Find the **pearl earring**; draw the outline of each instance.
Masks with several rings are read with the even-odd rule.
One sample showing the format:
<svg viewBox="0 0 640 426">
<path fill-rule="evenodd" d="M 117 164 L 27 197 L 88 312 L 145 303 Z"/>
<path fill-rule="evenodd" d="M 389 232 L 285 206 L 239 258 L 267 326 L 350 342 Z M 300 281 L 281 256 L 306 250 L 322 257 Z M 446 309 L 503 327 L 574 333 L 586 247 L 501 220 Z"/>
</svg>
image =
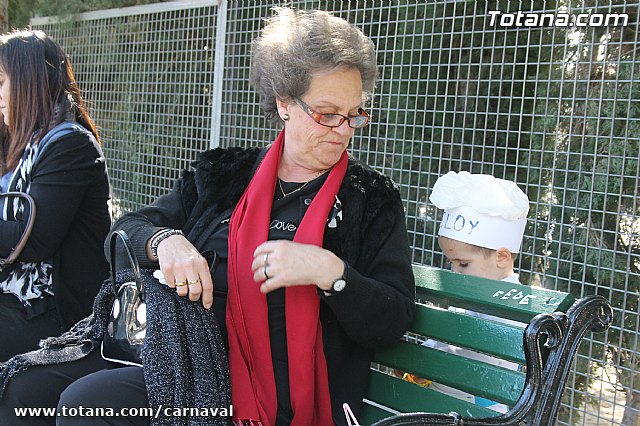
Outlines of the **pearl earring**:
<svg viewBox="0 0 640 426">
<path fill-rule="evenodd" d="M 289 119 L 289 115 L 286 113 L 281 116 L 281 117 L 283 121 L 288 121 Z"/>
</svg>

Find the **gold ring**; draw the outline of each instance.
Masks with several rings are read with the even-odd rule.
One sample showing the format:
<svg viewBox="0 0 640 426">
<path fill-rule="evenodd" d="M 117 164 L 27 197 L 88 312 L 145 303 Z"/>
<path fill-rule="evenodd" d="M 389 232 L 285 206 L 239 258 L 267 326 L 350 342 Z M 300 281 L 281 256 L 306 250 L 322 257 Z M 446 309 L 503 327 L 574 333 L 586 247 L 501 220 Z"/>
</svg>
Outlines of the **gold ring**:
<svg viewBox="0 0 640 426">
<path fill-rule="evenodd" d="M 176 282 L 175 285 L 177 287 L 179 287 L 187 285 L 187 282 L 185 281 L 181 281 L 183 282 Z"/>
<path fill-rule="evenodd" d="M 198 277 L 198 279 L 188 281 L 188 284 L 191 285 L 200 284 L 201 282 L 201 281 Z"/>
</svg>

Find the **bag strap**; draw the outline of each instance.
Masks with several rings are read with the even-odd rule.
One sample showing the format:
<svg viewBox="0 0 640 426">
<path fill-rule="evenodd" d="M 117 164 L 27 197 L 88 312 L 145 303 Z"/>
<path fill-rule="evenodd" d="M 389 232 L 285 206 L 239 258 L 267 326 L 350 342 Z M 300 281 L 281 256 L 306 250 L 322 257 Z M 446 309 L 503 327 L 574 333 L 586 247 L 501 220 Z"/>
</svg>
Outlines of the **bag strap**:
<svg viewBox="0 0 640 426">
<path fill-rule="evenodd" d="M 94 136 L 83 127 L 77 123 L 69 121 L 64 121 L 51 129 L 46 133 L 38 143 L 37 153 L 36 153 L 31 166 L 31 170 L 33 170 L 46 147 L 50 145 L 51 142 L 71 133 L 78 132 L 83 132 L 92 136 Z M 19 173 L 16 173 L 18 169 L 17 167 L 8 185 L 8 189 L 15 188 L 15 187 L 19 178 Z"/>
<path fill-rule="evenodd" d="M 75 122 L 71 121 L 64 121 L 54 127 L 39 141 L 38 146 L 38 153 L 36 158 L 34 162 L 35 163 L 47 146 L 49 146 L 52 141 L 59 139 L 69 134 L 74 133 L 84 133 L 93 136 L 90 132 L 81 125 Z"/>
<path fill-rule="evenodd" d="M 359 426 L 360 424 L 353 413 L 348 403 L 343 403 L 343 410 L 346 418 L 347 424 L 347 426 Z"/>
<path fill-rule="evenodd" d="M 25 246 L 27 241 L 30 236 L 35 220 L 36 211 L 35 208 L 35 203 L 32 197 L 26 193 L 18 192 L 8 192 L 6 193 L 0 194 L 0 197 L 4 198 L 15 197 L 24 199 L 29 204 L 29 216 L 24 230 L 18 242 L 6 259 L 0 258 L 0 267 L 14 262 L 21 253 Z"/>
<path fill-rule="evenodd" d="M 253 176 L 258 167 L 259 166 L 266 155 L 271 145 L 270 145 L 260 149 L 260 151 L 253 165 L 251 172 L 251 176 Z"/>
<path fill-rule="evenodd" d="M 139 263 L 129 238 L 125 231 L 121 230 L 114 230 L 111 236 L 110 243 L 110 256 L 111 276 L 111 280 L 114 287 L 114 292 L 117 293 L 118 289 L 116 286 L 115 274 L 116 276 L 116 244 L 119 238 L 122 242 L 128 257 L 134 276 L 135 281 L 139 296 L 144 301 L 144 288 L 143 288 L 140 270 Z"/>
</svg>

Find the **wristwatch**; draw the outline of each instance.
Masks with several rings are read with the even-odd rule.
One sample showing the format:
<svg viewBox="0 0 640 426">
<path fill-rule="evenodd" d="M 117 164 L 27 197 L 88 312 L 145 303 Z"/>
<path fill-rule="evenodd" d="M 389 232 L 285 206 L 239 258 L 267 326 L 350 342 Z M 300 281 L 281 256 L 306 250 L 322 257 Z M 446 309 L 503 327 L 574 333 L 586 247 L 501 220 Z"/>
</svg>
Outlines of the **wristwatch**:
<svg viewBox="0 0 640 426">
<path fill-rule="evenodd" d="M 347 266 L 346 262 L 343 261 L 344 265 L 344 271 L 341 277 L 338 278 L 334 280 L 331 287 L 326 293 L 333 294 L 343 291 L 346 286 L 347 272 Z"/>
</svg>

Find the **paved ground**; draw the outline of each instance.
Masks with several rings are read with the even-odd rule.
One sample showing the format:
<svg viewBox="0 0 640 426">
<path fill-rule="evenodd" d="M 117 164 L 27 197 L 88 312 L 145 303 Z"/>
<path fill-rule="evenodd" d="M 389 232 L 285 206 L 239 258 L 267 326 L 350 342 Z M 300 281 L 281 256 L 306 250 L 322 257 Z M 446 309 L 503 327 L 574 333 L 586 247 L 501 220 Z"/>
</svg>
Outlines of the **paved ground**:
<svg viewBox="0 0 640 426">
<path fill-rule="evenodd" d="M 590 393 L 595 398 L 600 401 L 599 407 L 588 406 L 583 408 L 585 410 L 581 412 L 583 418 L 578 425 L 591 426 L 620 425 L 623 417 L 626 396 L 624 391 L 620 390 L 616 390 L 612 383 L 616 383 L 615 369 L 609 368 L 606 372 L 600 369 L 598 376 L 603 379 L 597 380 L 590 386 Z"/>
</svg>

